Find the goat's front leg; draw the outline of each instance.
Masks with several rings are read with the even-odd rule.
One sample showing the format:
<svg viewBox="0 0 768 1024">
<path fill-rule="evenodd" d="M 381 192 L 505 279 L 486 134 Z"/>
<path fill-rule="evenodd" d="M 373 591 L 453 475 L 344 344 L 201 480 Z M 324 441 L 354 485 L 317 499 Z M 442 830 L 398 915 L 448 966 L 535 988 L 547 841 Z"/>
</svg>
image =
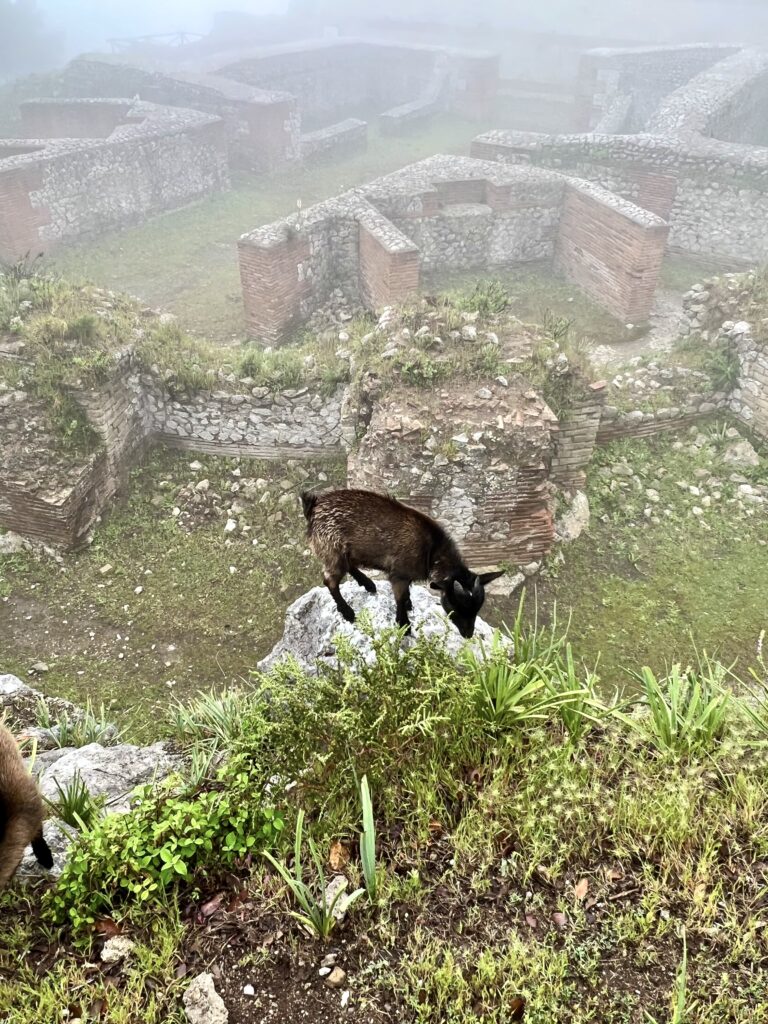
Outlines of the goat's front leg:
<svg viewBox="0 0 768 1024">
<path fill-rule="evenodd" d="M 357 568 L 350 566 L 349 570 L 350 574 L 355 581 L 369 593 L 374 594 L 378 591 L 373 580 Z"/>
<path fill-rule="evenodd" d="M 396 602 L 396 622 L 399 628 L 405 627 L 406 635 L 410 635 L 412 631 L 408 615 L 409 608 L 411 610 L 410 587 L 411 581 L 406 579 L 395 578 L 390 580 L 395 598 Z"/>
<path fill-rule="evenodd" d="M 355 623 L 355 613 L 340 592 L 340 583 L 343 578 L 343 574 L 331 573 L 326 572 L 324 575 L 324 582 L 335 602 L 338 610 L 344 619 L 351 623 Z"/>
</svg>

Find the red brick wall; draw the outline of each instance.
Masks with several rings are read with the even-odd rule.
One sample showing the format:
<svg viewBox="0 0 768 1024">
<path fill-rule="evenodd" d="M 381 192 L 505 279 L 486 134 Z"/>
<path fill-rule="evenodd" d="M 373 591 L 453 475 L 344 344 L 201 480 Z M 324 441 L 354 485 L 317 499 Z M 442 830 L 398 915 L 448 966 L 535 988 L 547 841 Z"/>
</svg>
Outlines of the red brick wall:
<svg viewBox="0 0 768 1024">
<path fill-rule="evenodd" d="M 29 253 L 34 256 L 44 248 L 40 238 L 40 228 L 49 222 L 50 216 L 47 208 L 33 207 L 30 198 L 30 192 L 39 189 L 41 185 L 41 169 L 37 167 L 23 167 L 9 170 L 0 170 L 0 260 L 13 261 Z"/>
<path fill-rule="evenodd" d="M 126 113 L 131 105 L 94 101 L 84 102 L 39 102 L 21 103 L 20 109 L 24 137 L 38 139 L 71 138 L 107 138 L 118 126 L 131 122 Z"/>
<path fill-rule="evenodd" d="M 635 180 L 638 186 L 637 198 L 633 200 L 638 205 L 668 221 L 671 214 L 677 191 L 678 180 L 675 176 L 664 175 L 638 164 L 629 174 Z"/>
<path fill-rule="evenodd" d="M 499 67 L 500 59 L 497 54 L 485 57 L 460 59 L 458 74 L 467 87 L 456 93 L 452 105 L 455 112 L 471 118 L 481 119 L 489 116 L 493 111 L 499 87 Z"/>
<path fill-rule="evenodd" d="M 361 224 L 359 230 L 360 281 L 362 295 L 367 306 L 376 310 L 388 305 L 402 302 L 417 292 L 419 286 L 420 264 L 418 251 L 390 252 L 384 248 L 376 237 Z"/>
<path fill-rule="evenodd" d="M 247 137 L 238 139 L 239 148 L 248 158 L 249 166 L 256 169 L 271 170 L 285 162 L 292 143 L 290 130 L 287 126 L 296 115 L 294 99 L 270 104 L 252 103 L 245 108 L 245 117 L 248 127 Z"/>
<path fill-rule="evenodd" d="M 645 322 L 650 313 L 669 230 L 667 225 L 645 227 L 588 194 L 568 186 L 556 246 L 554 268 L 588 292 L 619 319 L 636 323 Z"/>
<path fill-rule="evenodd" d="M 309 293 L 310 287 L 308 281 L 299 277 L 299 265 L 309 259 L 310 248 L 308 239 L 296 236 L 267 247 L 258 247 L 243 241 L 238 245 L 240 273 L 245 309 L 247 331 L 250 335 L 272 342 L 279 340 L 299 313 L 301 300 Z"/>
</svg>

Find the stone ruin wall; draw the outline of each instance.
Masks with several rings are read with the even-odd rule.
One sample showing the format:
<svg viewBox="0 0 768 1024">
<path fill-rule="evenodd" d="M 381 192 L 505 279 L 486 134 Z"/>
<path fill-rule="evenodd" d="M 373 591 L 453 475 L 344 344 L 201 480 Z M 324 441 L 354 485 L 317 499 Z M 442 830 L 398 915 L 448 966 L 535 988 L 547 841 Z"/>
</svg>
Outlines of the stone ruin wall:
<svg viewBox="0 0 768 1024">
<path fill-rule="evenodd" d="M 239 244 L 241 278 L 248 331 L 264 343 L 279 342 L 326 301 L 331 291 L 339 288 L 350 302 L 376 310 L 405 301 L 418 291 L 421 269 L 489 268 L 536 260 L 551 263 L 557 273 L 575 282 L 616 317 L 642 322 L 648 317 L 666 242 L 667 227 L 661 219 L 592 184 L 527 168 L 504 168 L 492 162 L 445 156 L 430 158 L 296 215 L 243 235 Z"/>
<path fill-rule="evenodd" d="M 160 444 L 202 454 L 275 459 L 348 455 L 349 484 L 388 490 L 446 522 L 477 566 L 509 561 L 523 565 L 541 559 L 554 542 L 553 499 L 557 488 L 569 492 L 583 488 L 595 446 L 619 438 L 642 437 L 685 427 L 730 404 L 736 413 L 749 402 L 751 411 L 741 417 L 754 428 L 768 425 L 768 409 L 761 395 L 768 394 L 768 359 L 765 348 L 751 346 L 745 358 L 743 379 L 733 395 L 694 393 L 679 407 L 621 412 L 606 404 L 606 384 L 584 385 L 560 420 L 521 378 L 500 378 L 484 386 L 456 384 L 436 390 L 403 387 L 378 398 L 361 422 L 353 389 L 341 386 L 330 396 L 304 386 L 275 394 L 246 380 L 228 382 L 227 389 L 190 395 L 170 394 L 166 386 L 136 365 L 129 350 L 121 356 L 109 383 L 94 390 L 73 392 L 103 444 L 101 450 L 80 464 L 44 469 L 42 459 L 38 472 L 17 473 L 11 459 L 0 473 L 0 526 L 45 542 L 75 549 L 85 543 L 98 518 L 124 486 L 131 465 L 149 445 Z M 16 396 L 0 395 L 0 424 Z"/>
<path fill-rule="evenodd" d="M 144 100 L 166 106 L 192 108 L 221 118 L 224 124 L 231 166 L 264 172 L 298 161 L 301 156 L 301 120 L 293 95 L 273 90 L 259 90 L 212 73 L 170 72 L 128 64 L 114 57 L 95 55 L 77 59 L 66 67 L 57 80 L 58 95 L 77 97 L 118 97 L 139 95 Z"/>
<path fill-rule="evenodd" d="M 137 223 L 154 214 L 173 209 L 208 194 L 229 187 L 229 174 L 221 121 L 203 114 L 130 101 L 48 101 L 32 101 L 22 106 L 23 125 L 40 134 L 33 138 L 0 141 L 0 259 L 10 261 L 48 249 L 60 241 L 95 235 L 109 229 Z M 60 117 L 64 126 L 78 133 L 72 140 L 55 136 Z"/>
<path fill-rule="evenodd" d="M 382 130 L 398 132 L 439 110 L 451 110 L 466 117 L 483 118 L 490 112 L 498 87 L 498 57 L 494 54 L 447 49 L 440 47 L 382 44 L 353 39 L 311 41 L 250 49 L 197 58 L 187 64 L 131 63 L 116 55 L 89 55 L 71 62 L 57 78 L 58 96 L 109 97 L 137 96 L 158 104 L 191 108 L 220 117 L 224 122 L 232 165 L 264 173 L 294 162 L 347 154 L 360 149 L 367 142 L 367 123 L 358 121 L 354 128 L 347 122 L 352 107 L 380 110 Z M 338 117 L 345 119 L 329 125 L 329 119 Z"/>
<path fill-rule="evenodd" d="M 519 379 L 468 389 L 458 386 L 433 392 L 406 387 L 386 395 L 375 404 L 367 431 L 348 459 L 349 485 L 388 492 L 444 522 L 468 559 L 478 568 L 506 561 L 525 564 L 540 560 L 554 543 L 553 488 L 549 479 L 557 419 L 538 394 Z"/>
<path fill-rule="evenodd" d="M 768 53 L 743 50 L 713 64 L 664 98 L 638 134 L 611 134 L 625 129 L 615 123 L 609 131 L 557 136 L 494 130 L 478 137 L 472 145 L 472 156 L 515 164 L 534 164 L 591 180 L 670 221 L 669 248 L 707 257 L 752 262 L 768 259 L 768 235 L 763 228 L 768 214 L 768 148 L 746 144 L 764 134 L 764 118 L 768 89 Z M 630 62 L 635 51 L 617 51 L 626 54 Z"/>
<path fill-rule="evenodd" d="M 305 387 L 272 394 L 267 388 L 242 386 L 242 392 L 220 391 L 173 397 L 155 378 L 141 371 L 128 350 L 118 360 L 109 383 L 91 390 L 72 390 L 73 396 L 84 410 L 103 447 L 92 457 L 74 466 L 69 462 L 58 472 L 42 474 L 56 479 L 53 484 L 33 474 L 14 473 L 14 465 L 6 466 L 0 477 L 0 526 L 29 537 L 70 548 L 82 546 L 99 515 L 123 489 L 131 466 L 149 445 L 158 444 L 204 454 L 257 458 L 306 458 L 341 453 L 355 431 L 345 404 L 344 387 L 327 397 Z M 0 429 L 6 406 L 0 404 Z"/>
<path fill-rule="evenodd" d="M 693 45 L 622 48 L 596 48 L 583 54 L 579 66 L 575 91 L 578 124 L 583 131 L 608 132 L 607 124 L 617 110 L 623 110 L 624 116 L 616 126 L 617 131 L 637 132 L 642 130 L 664 98 L 699 74 L 733 53 L 736 48 L 724 46 L 691 44 Z"/>
<path fill-rule="evenodd" d="M 695 286 L 684 297 L 683 334 L 700 339 L 703 345 L 721 346 L 735 354 L 739 365 L 739 379 L 729 398 L 729 409 L 747 426 L 764 439 L 768 439 L 768 323 L 764 315 L 768 309 L 768 287 L 763 271 L 752 271 L 746 274 L 729 274 L 713 278 Z"/>
</svg>

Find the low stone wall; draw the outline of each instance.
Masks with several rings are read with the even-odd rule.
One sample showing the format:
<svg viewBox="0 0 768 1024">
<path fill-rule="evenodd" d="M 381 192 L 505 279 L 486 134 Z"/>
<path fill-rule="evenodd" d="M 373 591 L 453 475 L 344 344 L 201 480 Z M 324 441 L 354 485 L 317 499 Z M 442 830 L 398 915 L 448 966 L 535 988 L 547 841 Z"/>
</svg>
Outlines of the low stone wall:
<svg viewBox="0 0 768 1024">
<path fill-rule="evenodd" d="M 345 434 L 342 412 L 344 389 L 338 389 L 331 397 L 322 396 L 305 387 L 272 394 L 267 388 L 261 387 L 244 394 L 218 392 L 195 395 L 183 401 L 162 396 L 155 387 L 149 394 L 148 406 L 152 416 L 154 438 L 163 444 L 206 453 L 270 459 L 283 457 L 302 458 L 342 451 L 342 440 Z"/>
<path fill-rule="evenodd" d="M 595 300 L 620 319 L 647 319 L 666 241 L 667 227 L 661 219 L 595 186 L 533 169 L 458 157 L 438 156 L 415 164 L 279 222 L 257 229 L 239 239 L 241 279 L 249 333 L 267 343 L 283 340 L 293 327 L 325 302 L 330 292 L 339 288 L 350 302 L 376 309 L 399 302 L 419 286 L 419 269 L 489 268 L 536 260 L 554 261 L 555 268 L 582 286 Z"/>
<path fill-rule="evenodd" d="M 710 279 L 696 286 L 684 296 L 684 332 L 705 344 L 719 347 L 732 353 L 739 365 L 739 379 L 730 396 L 730 410 L 743 422 L 762 437 L 768 438 L 768 333 L 765 314 L 768 308 L 768 287 L 763 271 L 752 271 L 745 274 L 729 274 Z"/>
<path fill-rule="evenodd" d="M 75 140 L 37 140 L 20 147 L 18 140 L 0 140 L 0 259 L 15 260 L 31 252 L 46 251 L 62 240 L 80 238 L 137 222 L 229 186 L 227 156 L 220 120 L 194 111 L 184 111 L 125 100 L 111 105 L 86 100 L 62 103 L 66 118 L 76 115 L 84 127 L 93 109 L 96 123 L 93 130 L 98 133 L 107 129 L 104 111 L 120 123 L 108 136 Z M 46 118 L 57 105 L 51 100 L 39 108 Z"/>
<path fill-rule="evenodd" d="M 756 127 L 756 114 L 761 115 L 768 85 L 768 52 L 742 50 L 717 63 L 700 74 L 692 78 L 665 98 L 643 129 L 650 134 L 668 136 L 702 135 L 736 143 L 756 143 L 755 139 L 749 137 Z"/>
<path fill-rule="evenodd" d="M 363 151 L 367 148 L 368 136 L 368 123 L 360 119 L 350 118 L 315 132 L 303 134 L 300 141 L 302 159 L 306 164 L 331 159 L 338 159 L 341 155 L 348 156 Z"/>
<path fill-rule="evenodd" d="M 588 51 L 581 58 L 576 90 L 580 126 L 582 130 L 608 130 L 607 119 L 612 108 L 615 116 L 617 102 L 625 107 L 625 116 L 612 130 L 640 131 L 665 97 L 695 76 L 734 52 L 734 47 L 699 44 L 624 48 L 601 48 Z"/>
</svg>

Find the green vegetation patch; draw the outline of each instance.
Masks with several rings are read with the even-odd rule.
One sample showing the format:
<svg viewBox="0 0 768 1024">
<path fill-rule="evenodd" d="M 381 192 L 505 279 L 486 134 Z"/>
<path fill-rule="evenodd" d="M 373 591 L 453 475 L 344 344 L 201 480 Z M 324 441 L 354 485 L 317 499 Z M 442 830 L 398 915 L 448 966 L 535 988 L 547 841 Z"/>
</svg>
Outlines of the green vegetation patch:
<svg viewBox="0 0 768 1024">
<path fill-rule="evenodd" d="M 109 976 L 113 991 L 98 1008 L 106 1022 L 178 1020 L 179 977 L 214 965 L 218 987 L 236 1007 L 246 978 L 255 980 L 256 996 L 282 972 L 281 999 L 338 1008 L 338 997 L 312 971 L 298 983 L 287 964 L 318 964 L 328 952 L 343 971 L 350 1020 L 487 1022 L 568 1020 L 620 1024 L 673 1020 L 737 1024 L 766 1019 L 765 940 L 762 915 L 768 837 L 767 664 L 755 662 L 750 705 L 730 687 L 738 681 L 707 658 L 657 677 L 634 662 L 641 684 L 633 702 L 598 699 L 592 672 L 581 665 L 556 629 L 527 628 L 520 613 L 513 627 L 515 654 L 498 638 L 485 660 L 451 658 L 434 639 L 405 646 L 395 629 L 373 637 L 374 665 L 342 643 L 337 667 L 323 665 L 310 677 L 289 661 L 228 695 L 211 695 L 175 708 L 170 718 L 183 765 L 167 782 L 142 789 L 128 814 L 97 820 L 85 830 L 58 884 L 45 893 L 38 913 L 24 915 L 25 897 L 11 893 L 1 899 L 14 925 L 0 936 L 0 993 L 8 1022 L 58 1022 L 62 1003 L 92 1014 Z M 94 965 L 106 936 L 131 936 L 139 948 L 119 971 Z M 323 887 L 332 874 L 345 877 L 351 897 L 338 920 Z M 147 968 L 152 984 L 137 985 L 136 962 Z M 40 970 L 55 946 L 56 970 Z M 124 1011 L 129 994 L 134 999 L 133 1018 Z"/>
<path fill-rule="evenodd" d="M 562 562 L 553 559 L 538 587 L 540 611 L 550 614 L 555 601 L 561 618 L 571 616 L 571 638 L 582 655 L 594 661 L 599 655 L 601 676 L 612 686 L 625 687 L 630 681 L 624 669 L 630 649 L 636 659 L 661 671 L 671 660 L 689 660 L 701 646 L 727 663 L 737 660 L 744 671 L 754 660 L 757 641 L 767 624 L 764 581 L 768 572 L 768 511 L 758 492 L 768 481 L 764 449 L 760 467 L 740 468 L 723 462 L 723 455 L 739 436 L 727 421 L 716 421 L 685 434 L 614 443 L 597 450 L 587 478 L 592 520 L 587 533 L 562 553 Z"/>
</svg>

